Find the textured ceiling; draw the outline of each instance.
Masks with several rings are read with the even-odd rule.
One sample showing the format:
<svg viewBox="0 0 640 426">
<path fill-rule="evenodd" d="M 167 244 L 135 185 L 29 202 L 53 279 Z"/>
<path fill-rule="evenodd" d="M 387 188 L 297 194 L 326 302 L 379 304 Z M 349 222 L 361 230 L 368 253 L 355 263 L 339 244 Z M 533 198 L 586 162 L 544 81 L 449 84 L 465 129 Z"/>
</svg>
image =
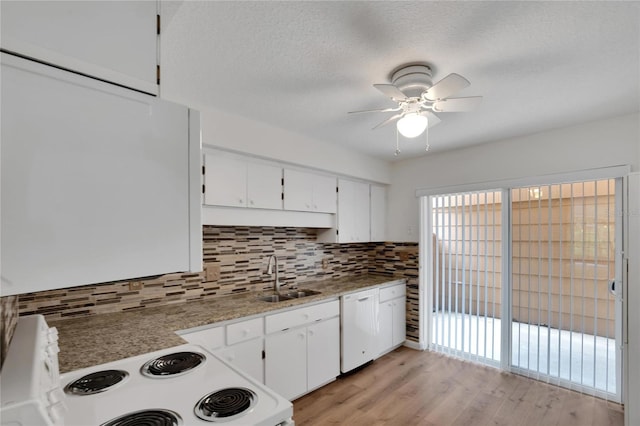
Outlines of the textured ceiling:
<svg viewBox="0 0 640 426">
<path fill-rule="evenodd" d="M 432 151 L 447 150 L 638 111 L 640 74 L 640 4 L 636 2 L 326 2 L 311 1 L 297 2 L 185 2 L 162 3 L 163 25 L 161 53 L 163 96 L 192 104 L 224 110 L 312 137 L 321 142 L 334 143 L 390 161 L 424 154 L 424 138 L 400 140 L 402 152 L 396 159 L 393 155 L 396 133 L 393 124 L 373 131 L 371 128 L 394 113 L 347 115 L 348 111 L 390 107 L 394 104 L 371 86 L 375 83 L 388 83 L 391 71 L 403 64 L 422 61 L 432 66 L 435 82 L 454 71 L 466 77 L 472 84 L 457 95 L 462 96 L 484 95 L 483 104 L 474 112 L 438 114 L 443 121 L 428 132 Z"/>
</svg>

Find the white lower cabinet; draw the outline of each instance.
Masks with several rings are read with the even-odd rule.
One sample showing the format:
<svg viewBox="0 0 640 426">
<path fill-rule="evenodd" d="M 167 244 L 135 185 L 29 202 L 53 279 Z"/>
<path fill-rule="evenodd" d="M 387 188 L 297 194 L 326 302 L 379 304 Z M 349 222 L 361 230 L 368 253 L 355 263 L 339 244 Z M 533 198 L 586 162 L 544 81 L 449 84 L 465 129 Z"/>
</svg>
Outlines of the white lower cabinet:
<svg viewBox="0 0 640 426">
<path fill-rule="evenodd" d="M 337 317 L 331 319 L 313 324 L 307 328 L 307 367 L 308 372 L 307 377 L 308 382 L 307 387 L 309 391 L 319 387 L 334 379 L 340 374 L 339 370 L 340 360 L 339 326 L 339 318 Z"/>
<path fill-rule="evenodd" d="M 380 288 L 375 287 L 341 296 L 340 300 L 317 303 L 273 313 L 177 332 L 181 337 L 190 343 L 200 345 L 269 387 L 285 398 L 293 400 L 332 381 L 343 372 L 347 372 L 394 349 L 405 342 L 406 313 L 405 309 L 406 291 L 404 283 Z"/>
<path fill-rule="evenodd" d="M 403 344 L 406 338 L 406 289 L 404 284 L 384 288 L 380 290 L 380 298 L 378 322 L 378 335 L 377 339 L 378 347 L 378 356 L 382 355 Z"/>
<path fill-rule="evenodd" d="M 185 340 L 190 343 L 199 345 L 214 353 L 224 360 L 261 382 L 264 383 L 264 361 L 263 357 L 264 345 L 264 318 L 260 317 L 239 321 L 222 326 L 212 327 L 193 331 L 187 330 L 178 333 Z"/>
<path fill-rule="evenodd" d="M 262 383 L 264 383 L 264 364 L 262 354 L 263 354 L 264 338 L 255 338 L 255 339 L 222 348 L 213 352 L 229 363 L 237 367 Z"/>
<path fill-rule="evenodd" d="M 266 336 L 265 342 L 265 384 L 282 396 L 290 400 L 306 392 L 307 388 L 307 337 L 306 328 L 302 327 Z"/>
<path fill-rule="evenodd" d="M 335 379 L 340 374 L 340 338 L 339 301 L 331 302 L 272 315 L 266 317 L 265 360 L 265 384 L 287 399 L 292 400 Z M 305 318 L 306 322 L 301 324 L 301 318 Z M 274 331 L 274 327 L 279 327 L 279 331 Z M 290 320 L 289 325 L 284 321 Z"/>
</svg>

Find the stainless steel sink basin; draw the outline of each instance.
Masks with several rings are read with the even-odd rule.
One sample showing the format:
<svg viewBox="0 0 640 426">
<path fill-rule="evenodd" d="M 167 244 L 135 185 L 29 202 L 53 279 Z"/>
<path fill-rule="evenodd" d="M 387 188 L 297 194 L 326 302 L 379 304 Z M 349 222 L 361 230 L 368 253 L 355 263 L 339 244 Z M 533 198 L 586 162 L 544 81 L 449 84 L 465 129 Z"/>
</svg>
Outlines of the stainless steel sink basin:
<svg viewBox="0 0 640 426">
<path fill-rule="evenodd" d="M 265 295 L 258 298 L 258 300 L 271 303 L 275 303 L 279 302 L 293 299 L 302 298 L 319 294 L 322 292 L 312 290 L 304 289 L 300 289 L 298 290 L 293 290 L 286 293 Z"/>
<path fill-rule="evenodd" d="M 258 298 L 258 300 L 271 303 L 274 303 L 287 300 L 291 300 L 293 298 L 285 295 L 272 294 L 270 295 L 262 296 Z"/>
<path fill-rule="evenodd" d="M 321 293 L 322 292 L 306 289 L 298 289 L 300 290 L 296 290 L 285 293 L 285 296 L 291 298 L 301 298 L 316 295 Z"/>
</svg>

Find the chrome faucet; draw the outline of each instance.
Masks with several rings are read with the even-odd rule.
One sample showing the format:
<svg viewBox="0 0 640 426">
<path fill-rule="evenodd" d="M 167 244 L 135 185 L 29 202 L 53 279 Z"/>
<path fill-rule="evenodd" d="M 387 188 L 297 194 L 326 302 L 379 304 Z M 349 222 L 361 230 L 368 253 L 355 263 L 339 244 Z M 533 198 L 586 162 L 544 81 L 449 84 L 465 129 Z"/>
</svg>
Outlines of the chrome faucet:
<svg viewBox="0 0 640 426">
<path fill-rule="evenodd" d="M 274 273 L 273 267 L 275 263 L 275 274 L 274 285 L 273 289 L 276 294 L 279 294 L 280 290 L 280 284 L 278 278 L 278 259 L 276 255 L 271 255 L 268 261 L 267 272 L 269 275 L 273 275 Z M 274 261 L 272 265 L 272 260 Z"/>
</svg>

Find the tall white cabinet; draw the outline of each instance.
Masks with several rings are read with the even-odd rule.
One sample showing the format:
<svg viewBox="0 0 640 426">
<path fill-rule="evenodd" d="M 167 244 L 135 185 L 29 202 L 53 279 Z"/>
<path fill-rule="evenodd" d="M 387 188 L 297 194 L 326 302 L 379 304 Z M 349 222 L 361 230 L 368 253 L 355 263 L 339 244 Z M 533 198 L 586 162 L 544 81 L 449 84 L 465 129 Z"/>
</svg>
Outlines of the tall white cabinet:
<svg viewBox="0 0 640 426">
<path fill-rule="evenodd" d="M 338 215 L 337 219 L 338 227 L 338 242 L 366 242 L 370 241 L 370 207 L 369 184 L 350 180 L 338 179 Z"/>
</svg>

